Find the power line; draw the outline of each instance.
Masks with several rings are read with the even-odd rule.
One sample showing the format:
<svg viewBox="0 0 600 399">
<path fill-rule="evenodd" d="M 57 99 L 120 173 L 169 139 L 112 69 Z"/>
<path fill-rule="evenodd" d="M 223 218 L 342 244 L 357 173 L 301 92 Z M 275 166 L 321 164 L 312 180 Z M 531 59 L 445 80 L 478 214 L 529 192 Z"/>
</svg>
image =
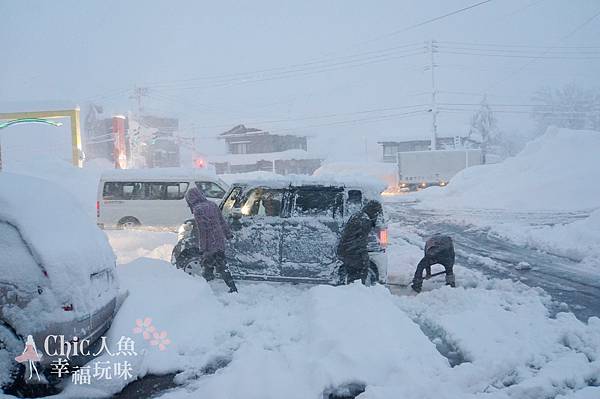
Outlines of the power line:
<svg viewBox="0 0 600 399">
<path fill-rule="evenodd" d="M 600 15 L 600 10 L 594 14 L 583 22 L 577 26 L 571 31 L 556 42 L 555 45 L 545 51 L 548 52 L 559 44 L 571 37 L 582 29 L 590 23 Z M 538 61 L 541 58 L 535 58 L 525 63 L 520 67 L 515 70 L 505 77 L 498 80 L 494 82 L 486 88 L 485 93 L 491 89 L 499 84 L 503 83 L 509 79 L 520 73 L 528 67 Z"/>
<path fill-rule="evenodd" d="M 158 89 L 167 90 L 183 90 L 194 89 L 213 88 L 260 82 L 265 81 L 296 77 L 357 67 L 398 59 L 420 55 L 425 53 L 424 49 L 407 53 L 402 53 L 398 55 L 391 54 L 357 60 L 342 62 L 319 66 L 318 68 L 300 68 L 273 73 L 265 76 L 257 76 L 246 74 L 236 78 L 220 79 L 214 82 L 203 85 L 193 85 L 189 86 L 161 84 L 151 85 L 147 87 Z"/>
<path fill-rule="evenodd" d="M 333 118 L 343 116 L 349 116 L 358 115 L 381 112 L 394 111 L 412 108 L 423 108 L 422 110 L 418 110 L 418 112 L 424 112 L 427 110 L 424 108 L 430 104 L 416 104 L 414 105 L 407 105 L 403 106 L 389 107 L 365 110 L 343 113 L 337 113 L 314 115 L 292 118 L 285 118 L 272 120 L 252 121 L 247 123 L 256 125 L 265 124 L 273 124 L 308 120 Z M 200 126 L 193 126 L 196 128 L 210 129 L 215 128 L 226 128 L 231 126 L 231 123 L 226 125 Z"/>
<path fill-rule="evenodd" d="M 439 41 L 437 42 L 443 45 L 456 45 L 476 47 L 488 47 L 511 48 L 524 48 L 547 49 L 561 49 L 574 50 L 581 49 L 585 50 L 594 49 L 600 49 L 600 46 L 558 46 L 538 45 L 516 44 L 510 44 L 488 43 L 470 42 L 448 41 Z"/>
<path fill-rule="evenodd" d="M 303 130 L 320 127 L 324 127 L 341 125 L 350 124 L 357 124 L 368 123 L 392 119 L 396 119 L 406 117 L 414 116 L 427 113 L 427 110 L 416 110 L 418 111 L 413 111 L 402 113 L 385 115 L 374 117 L 357 119 L 341 121 L 312 125 L 275 130 L 274 133 L 278 133 L 282 132 L 291 131 Z"/>
<path fill-rule="evenodd" d="M 314 66 L 318 68 L 319 64 L 326 64 L 349 58 L 359 58 L 359 60 L 347 60 L 344 62 L 360 61 L 361 58 L 386 55 L 390 53 L 396 53 L 401 50 L 403 52 L 411 52 L 419 49 L 423 49 L 423 43 L 408 43 L 378 50 L 374 50 L 363 52 L 334 57 L 326 57 L 312 61 L 292 64 L 263 69 L 249 71 L 216 75 L 210 75 L 190 78 L 164 82 L 146 82 L 151 86 L 156 86 L 164 84 L 169 85 L 181 83 L 186 83 L 203 80 L 213 80 L 237 78 L 242 78 L 251 75 L 281 71 L 286 72 L 284 70 Z"/>
<path fill-rule="evenodd" d="M 535 55 L 535 50 L 541 50 L 543 49 L 525 48 L 477 48 L 465 46 L 451 45 L 440 45 L 440 48 L 445 50 L 447 49 L 455 51 L 461 51 L 481 53 L 502 54 L 532 54 L 532 51 Z M 544 53 L 554 55 L 572 55 L 576 56 L 587 55 L 600 55 L 600 47 L 597 49 L 583 49 L 579 50 L 575 49 L 552 49 L 548 48 Z"/>
<path fill-rule="evenodd" d="M 379 40 L 385 38 L 397 35 L 405 32 L 431 23 L 452 16 L 469 10 L 474 8 L 491 2 L 493 0 L 485 0 L 457 10 L 420 22 L 386 34 L 381 35 L 360 43 L 360 44 L 364 44 Z"/>
<path fill-rule="evenodd" d="M 355 58 L 364 55 L 380 54 L 379 56 L 390 55 L 385 53 L 393 50 L 414 48 L 419 46 L 419 44 L 406 44 L 380 50 L 374 50 L 366 52 L 335 57 L 331 57 L 299 64 L 293 64 L 289 66 L 270 68 L 251 72 L 248 74 L 265 73 L 279 71 L 282 69 L 286 69 L 298 67 L 304 67 L 333 61 L 346 58 Z M 379 37 L 386 37 L 393 36 L 406 31 L 446 18 L 469 10 L 490 2 L 494 0 L 484 0 L 466 7 L 423 21 L 389 33 Z M 146 86 L 151 87 L 158 87 L 166 85 L 172 85 L 180 83 L 187 83 L 200 80 L 211 80 L 225 78 L 239 77 L 240 74 L 225 75 L 209 77 L 200 77 L 162 83 L 150 84 Z M 356 62 L 362 60 L 350 60 L 344 62 Z M 378 40 L 378 37 L 370 40 L 371 41 Z"/>
<path fill-rule="evenodd" d="M 440 50 L 440 53 L 448 54 L 463 55 L 479 56 L 490 57 L 513 58 L 536 59 L 553 59 L 576 60 L 591 60 L 600 59 L 600 53 L 597 57 L 587 56 L 578 56 L 574 57 L 560 56 L 549 55 L 551 56 L 541 55 L 529 55 L 521 54 L 523 55 L 511 54 L 502 54 L 480 53 Z"/>
</svg>

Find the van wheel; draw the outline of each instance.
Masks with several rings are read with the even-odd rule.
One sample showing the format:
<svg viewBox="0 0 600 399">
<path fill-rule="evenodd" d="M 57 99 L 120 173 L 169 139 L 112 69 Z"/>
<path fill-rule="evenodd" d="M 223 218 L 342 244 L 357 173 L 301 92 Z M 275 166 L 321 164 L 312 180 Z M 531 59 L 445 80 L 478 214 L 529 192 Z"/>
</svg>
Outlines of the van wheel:
<svg viewBox="0 0 600 399">
<path fill-rule="evenodd" d="M 118 223 L 117 224 L 118 227 L 122 229 L 129 229 L 137 227 L 141 225 L 141 224 L 137 218 L 133 217 L 125 217 L 121 219 L 120 219 Z"/>
<path fill-rule="evenodd" d="M 365 285 L 369 286 L 377 284 L 379 281 L 379 272 L 376 264 L 372 262 L 370 262 L 366 280 Z"/>
<path fill-rule="evenodd" d="M 177 268 L 181 269 L 188 274 L 192 275 L 201 276 L 203 271 L 202 265 L 201 258 L 199 251 L 187 250 L 182 253 L 178 256 L 176 260 L 176 264 Z"/>
</svg>

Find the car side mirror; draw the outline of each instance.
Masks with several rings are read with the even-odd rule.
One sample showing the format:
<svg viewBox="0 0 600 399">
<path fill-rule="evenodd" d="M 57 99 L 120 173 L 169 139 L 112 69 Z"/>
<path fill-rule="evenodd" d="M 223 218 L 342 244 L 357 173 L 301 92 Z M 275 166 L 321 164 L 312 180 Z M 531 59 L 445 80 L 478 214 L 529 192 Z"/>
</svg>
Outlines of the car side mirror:
<svg viewBox="0 0 600 399">
<path fill-rule="evenodd" d="M 239 219 L 243 216 L 242 215 L 241 209 L 237 208 L 232 208 L 230 211 L 230 216 L 235 219 Z"/>
</svg>

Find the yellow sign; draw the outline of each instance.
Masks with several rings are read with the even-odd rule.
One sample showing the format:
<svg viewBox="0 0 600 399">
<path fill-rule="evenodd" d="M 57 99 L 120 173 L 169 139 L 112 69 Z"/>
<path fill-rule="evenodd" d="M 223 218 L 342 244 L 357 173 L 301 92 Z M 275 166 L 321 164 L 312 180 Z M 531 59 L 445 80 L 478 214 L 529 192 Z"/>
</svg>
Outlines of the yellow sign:
<svg viewBox="0 0 600 399">
<path fill-rule="evenodd" d="M 80 111 L 79 107 L 74 109 L 65 110 L 45 111 L 15 112 L 13 113 L 0 113 L 0 120 L 9 120 L 29 118 L 47 119 L 70 118 L 72 141 L 72 164 L 80 168 L 82 165 L 82 147 L 80 131 Z"/>
</svg>

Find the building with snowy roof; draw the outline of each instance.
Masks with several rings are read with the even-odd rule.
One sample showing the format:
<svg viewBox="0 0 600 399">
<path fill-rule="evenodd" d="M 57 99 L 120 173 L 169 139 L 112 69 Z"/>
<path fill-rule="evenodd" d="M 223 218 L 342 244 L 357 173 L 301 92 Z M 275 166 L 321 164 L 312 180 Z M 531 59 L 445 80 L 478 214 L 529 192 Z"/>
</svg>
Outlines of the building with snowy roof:
<svg viewBox="0 0 600 399">
<path fill-rule="evenodd" d="M 227 154 L 219 156 L 212 156 L 209 160 L 219 174 L 232 173 L 243 173 L 259 171 L 267 171 L 283 175 L 292 174 L 311 174 L 321 166 L 321 159 L 307 151 L 307 140 L 305 136 L 273 134 L 267 131 L 255 128 L 249 128 L 244 125 L 240 124 L 218 136 L 226 142 Z"/>
</svg>

